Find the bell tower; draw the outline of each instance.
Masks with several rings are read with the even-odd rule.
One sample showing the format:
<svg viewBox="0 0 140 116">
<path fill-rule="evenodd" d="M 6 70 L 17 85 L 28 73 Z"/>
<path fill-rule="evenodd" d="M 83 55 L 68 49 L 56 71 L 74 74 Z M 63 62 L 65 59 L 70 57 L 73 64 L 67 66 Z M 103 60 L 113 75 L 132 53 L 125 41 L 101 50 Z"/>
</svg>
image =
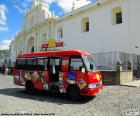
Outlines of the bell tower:
<svg viewBox="0 0 140 116">
<path fill-rule="evenodd" d="M 32 0 L 32 8 L 33 8 L 38 5 L 41 1 L 42 0 Z"/>
</svg>

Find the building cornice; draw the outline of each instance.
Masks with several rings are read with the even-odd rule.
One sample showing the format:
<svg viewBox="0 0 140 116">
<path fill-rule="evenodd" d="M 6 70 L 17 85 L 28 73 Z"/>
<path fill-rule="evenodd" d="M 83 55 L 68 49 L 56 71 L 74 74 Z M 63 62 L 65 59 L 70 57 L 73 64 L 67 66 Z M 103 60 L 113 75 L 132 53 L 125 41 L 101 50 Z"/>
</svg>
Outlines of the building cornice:
<svg viewBox="0 0 140 116">
<path fill-rule="evenodd" d="M 61 17 L 58 17 L 56 20 L 56 22 L 62 22 L 60 21 L 64 22 L 63 21 L 74 17 L 75 16 L 80 15 L 86 12 L 87 11 L 93 10 L 101 8 L 106 5 L 114 2 L 118 1 L 120 0 L 97 0 L 97 1 L 84 6 L 77 9 L 69 13 L 68 13 L 65 15 Z"/>
</svg>

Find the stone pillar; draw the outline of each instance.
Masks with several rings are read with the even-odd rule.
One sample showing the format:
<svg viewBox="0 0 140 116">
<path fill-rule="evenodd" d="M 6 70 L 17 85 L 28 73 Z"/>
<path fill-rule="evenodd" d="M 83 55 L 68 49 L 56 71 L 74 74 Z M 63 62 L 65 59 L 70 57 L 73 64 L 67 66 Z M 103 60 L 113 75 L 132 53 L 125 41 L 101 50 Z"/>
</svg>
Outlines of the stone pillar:
<svg viewBox="0 0 140 116">
<path fill-rule="evenodd" d="M 122 63 L 119 59 L 119 61 L 117 61 L 116 71 L 115 84 L 120 84 L 120 73 L 122 70 Z"/>
<path fill-rule="evenodd" d="M 118 71 L 122 71 L 122 62 L 120 60 L 118 61 L 117 62 L 116 70 Z"/>
<path fill-rule="evenodd" d="M 128 70 L 133 70 L 133 63 L 130 61 L 128 61 Z"/>
<path fill-rule="evenodd" d="M 137 66 L 137 78 L 140 78 L 140 63 L 138 63 Z"/>
<path fill-rule="evenodd" d="M 117 61 L 116 74 L 116 76 L 115 81 L 117 85 L 120 84 L 129 83 L 127 82 L 132 82 L 133 80 L 133 67 L 131 62 L 129 62 L 128 66 L 128 70 L 122 70 L 122 65 L 121 61 Z"/>
</svg>

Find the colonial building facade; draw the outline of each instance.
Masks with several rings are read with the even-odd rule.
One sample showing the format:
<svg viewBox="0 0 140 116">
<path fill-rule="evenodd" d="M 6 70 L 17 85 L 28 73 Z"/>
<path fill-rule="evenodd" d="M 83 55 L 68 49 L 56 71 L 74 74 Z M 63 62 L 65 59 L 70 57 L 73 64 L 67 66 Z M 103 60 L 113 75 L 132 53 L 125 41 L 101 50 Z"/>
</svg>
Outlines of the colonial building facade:
<svg viewBox="0 0 140 116">
<path fill-rule="evenodd" d="M 117 52 L 123 52 L 131 54 L 140 54 L 140 28 L 139 30 L 140 24 L 140 16 L 138 13 L 140 10 L 139 3 L 140 5 L 140 0 L 98 0 L 98 1 L 87 5 L 78 9 L 74 10 L 67 14 L 61 17 L 56 17 L 53 13 L 49 11 L 49 7 L 47 3 L 33 1 L 32 9 L 25 14 L 24 21 L 24 25 L 22 29 L 15 37 L 11 43 L 11 61 L 14 62 L 16 58 L 17 54 L 21 53 L 30 52 L 37 52 L 42 51 L 42 44 L 46 43 L 50 39 L 54 39 L 57 41 L 64 41 L 65 45 L 65 49 L 78 49 L 86 51 L 92 53 L 105 53 L 114 51 Z"/>
</svg>

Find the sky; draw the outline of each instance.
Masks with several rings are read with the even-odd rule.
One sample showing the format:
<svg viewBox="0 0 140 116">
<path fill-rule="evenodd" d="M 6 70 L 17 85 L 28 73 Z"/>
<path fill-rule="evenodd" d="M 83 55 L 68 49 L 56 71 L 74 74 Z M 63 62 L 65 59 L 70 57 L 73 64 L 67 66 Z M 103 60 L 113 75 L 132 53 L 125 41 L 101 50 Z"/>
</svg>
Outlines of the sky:
<svg viewBox="0 0 140 116">
<path fill-rule="evenodd" d="M 33 0 L 0 0 L 0 50 L 4 49 L 8 49 L 11 41 L 14 37 L 18 31 L 20 31 L 23 25 L 25 12 L 26 11 L 29 9 L 31 9 L 32 3 Z M 62 16 L 71 11 L 74 2 L 75 6 L 75 10 L 76 9 L 85 5 L 89 4 L 89 3 L 97 1 L 98 0 L 41 0 L 39 1 L 47 2 L 49 5 L 49 9 L 50 11 L 54 11 L 56 16 Z"/>
</svg>

